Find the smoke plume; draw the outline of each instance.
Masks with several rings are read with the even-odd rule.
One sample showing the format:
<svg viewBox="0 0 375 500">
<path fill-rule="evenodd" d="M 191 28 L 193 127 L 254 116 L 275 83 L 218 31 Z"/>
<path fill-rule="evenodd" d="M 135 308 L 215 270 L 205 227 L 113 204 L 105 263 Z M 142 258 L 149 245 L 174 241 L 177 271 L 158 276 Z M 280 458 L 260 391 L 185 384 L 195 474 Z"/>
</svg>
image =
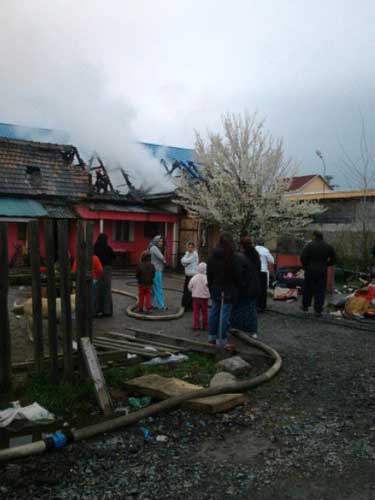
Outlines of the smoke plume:
<svg viewBox="0 0 375 500">
<path fill-rule="evenodd" d="M 110 65 L 113 71 L 113 52 L 100 40 L 103 35 L 102 27 L 106 22 L 110 3 L 93 0 L 82 0 L 78 2 L 69 0 L 36 0 L 30 1 L 3 0 L 1 8 L 2 27 L 0 34 L 1 77 L 0 82 L 0 121 L 28 126 L 42 127 L 67 131 L 70 142 L 78 147 L 86 160 L 95 150 L 111 168 L 113 185 L 124 184 L 118 166 L 125 168 L 136 187 L 151 188 L 153 192 L 170 190 L 171 184 L 159 161 L 150 156 L 145 149 L 138 145 L 132 126 L 136 111 L 131 104 L 131 95 L 126 102 L 117 90 L 121 82 L 113 84 L 112 73 L 107 70 Z M 94 4 L 96 15 L 93 19 L 90 15 Z M 122 47 L 123 59 L 127 57 L 126 47 Z M 114 29 L 120 29 L 116 22 Z M 30 139 L 38 140 L 37 135 Z"/>
</svg>

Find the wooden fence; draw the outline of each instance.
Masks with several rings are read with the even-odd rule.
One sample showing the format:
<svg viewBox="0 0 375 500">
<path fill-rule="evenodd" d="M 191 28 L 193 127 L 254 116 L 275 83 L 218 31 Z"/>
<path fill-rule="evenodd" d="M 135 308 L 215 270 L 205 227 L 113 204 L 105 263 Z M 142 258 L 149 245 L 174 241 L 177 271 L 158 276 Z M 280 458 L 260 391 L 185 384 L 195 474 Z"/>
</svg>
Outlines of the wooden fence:
<svg viewBox="0 0 375 500">
<path fill-rule="evenodd" d="M 45 252 L 46 282 L 47 303 L 42 297 L 42 286 L 39 225 L 39 221 L 30 221 L 29 226 L 30 258 L 31 269 L 34 357 L 33 362 L 36 373 L 48 369 L 54 382 L 58 383 L 61 377 L 59 366 L 63 365 L 63 380 L 71 380 L 74 372 L 73 345 L 74 336 L 79 348 L 81 337 L 92 337 L 92 266 L 93 244 L 93 226 L 91 222 L 77 221 L 77 272 L 75 278 L 75 303 L 72 299 L 74 279 L 72 280 L 68 241 L 68 220 L 57 221 L 57 255 L 56 257 L 54 221 L 46 219 L 44 223 L 45 231 Z M 1 222 L 0 227 L 0 392 L 9 389 L 12 383 L 12 333 L 9 326 L 8 296 L 9 288 L 9 272 L 7 230 L 7 223 Z M 48 355 L 44 352 L 44 336 L 43 319 L 47 319 Z M 59 353 L 58 331 L 57 325 L 58 319 L 61 327 L 62 345 L 62 353 Z M 74 335 L 72 318 L 73 308 L 75 308 L 75 335 Z M 61 313 L 57 311 L 57 289 L 59 289 L 59 307 Z M 43 316 L 43 301 L 48 308 L 47 318 L 45 311 Z M 79 356 L 81 367 L 83 365 Z"/>
</svg>

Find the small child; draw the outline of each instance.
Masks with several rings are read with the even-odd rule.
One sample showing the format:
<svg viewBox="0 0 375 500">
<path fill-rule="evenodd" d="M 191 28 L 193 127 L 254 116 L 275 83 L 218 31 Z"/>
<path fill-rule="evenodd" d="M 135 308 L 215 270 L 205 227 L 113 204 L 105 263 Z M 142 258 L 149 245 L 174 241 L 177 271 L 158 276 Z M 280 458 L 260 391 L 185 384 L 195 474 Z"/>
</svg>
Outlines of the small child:
<svg viewBox="0 0 375 500">
<path fill-rule="evenodd" d="M 151 254 L 148 252 L 143 252 L 141 259 L 136 271 L 136 276 L 138 283 L 138 311 L 142 313 L 143 312 L 144 302 L 146 303 L 146 311 L 149 312 L 152 310 L 151 301 L 151 295 L 154 277 L 155 277 L 155 268 L 151 261 Z"/>
<path fill-rule="evenodd" d="M 193 330 L 200 330 L 200 312 L 202 312 L 203 328 L 204 330 L 208 330 L 208 301 L 210 297 L 210 293 L 208 289 L 206 271 L 207 273 L 207 267 L 206 263 L 201 262 L 198 267 L 198 272 L 190 281 L 188 287 L 192 294 L 193 302 Z"/>
</svg>

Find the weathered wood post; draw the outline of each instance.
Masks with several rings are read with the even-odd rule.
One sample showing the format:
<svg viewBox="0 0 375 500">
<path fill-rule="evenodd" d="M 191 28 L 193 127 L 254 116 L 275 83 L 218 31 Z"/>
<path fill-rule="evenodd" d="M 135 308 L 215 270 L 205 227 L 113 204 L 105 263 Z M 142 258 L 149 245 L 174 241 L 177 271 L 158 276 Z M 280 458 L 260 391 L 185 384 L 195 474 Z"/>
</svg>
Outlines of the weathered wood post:
<svg viewBox="0 0 375 500">
<path fill-rule="evenodd" d="M 95 313 L 93 310 L 93 280 L 92 276 L 93 268 L 93 222 L 89 221 L 90 222 L 86 222 L 86 232 L 87 268 L 86 278 L 87 306 L 87 328 L 86 326 L 87 335 L 92 342 L 93 334 L 93 317 Z"/>
<path fill-rule="evenodd" d="M 7 233 L 8 227 L 6 223 L 0 223 L 0 319 L 0 392 L 5 391 L 10 388 L 11 384 L 11 338 L 9 324 L 8 301 L 9 274 L 8 245 Z"/>
<path fill-rule="evenodd" d="M 71 307 L 70 272 L 69 251 L 68 240 L 68 220 L 58 221 L 58 250 L 59 256 L 60 278 L 61 313 L 61 322 L 63 337 L 64 369 L 64 375 L 65 379 L 70 380 L 73 378 L 73 372 L 74 368 L 73 364 L 72 347 L 72 330 Z"/>
<path fill-rule="evenodd" d="M 76 271 L 76 339 L 80 349 L 80 338 L 86 336 L 86 311 L 87 307 L 86 294 L 86 244 L 84 230 L 85 230 L 84 221 L 78 219 L 77 226 L 77 241 L 76 258 L 77 262 Z"/>
<path fill-rule="evenodd" d="M 36 371 L 39 372 L 42 370 L 43 363 L 43 327 L 42 304 L 42 291 L 41 286 L 40 263 L 39 232 L 39 221 L 31 221 L 29 224 L 30 248 L 31 269 L 32 283 L 32 301 L 33 323 L 34 351 L 34 360 Z"/>
<path fill-rule="evenodd" d="M 46 258 L 47 280 L 48 319 L 48 329 L 49 347 L 50 365 L 53 382 L 57 383 L 59 379 L 58 354 L 57 321 L 56 310 L 56 299 L 57 295 L 56 290 L 55 267 L 55 262 L 56 258 L 55 253 L 54 221 L 50 219 L 45 221 L 45 240 Z"/>
</svg>

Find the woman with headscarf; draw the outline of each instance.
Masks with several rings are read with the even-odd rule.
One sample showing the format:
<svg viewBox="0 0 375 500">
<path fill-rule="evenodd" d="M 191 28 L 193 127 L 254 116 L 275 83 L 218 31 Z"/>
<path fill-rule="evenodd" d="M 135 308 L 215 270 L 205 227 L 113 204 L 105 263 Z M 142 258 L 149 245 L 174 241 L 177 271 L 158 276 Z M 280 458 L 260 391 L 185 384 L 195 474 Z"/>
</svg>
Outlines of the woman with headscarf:
<svg viewBox="0 0 375 500">
<path fill-rule="evenodd" d="M 152 300 L 153 306 L 161 310 L 167 309 L 164 300 L 162 285 L 162 276 L 166 262 L 166 260 L 162 252 L 164 241 L 161 235 L 156 235 L 152 240 L 149 245 L 149 251 L 151 255 L 151 262 L 155 268 L 155 274 L 153 282 L 152 293 Z"/>
<path fill-rule="evenodd" d="M 103 268 L 103 274 L 100 280 L 98 281 L 96 291 L 96 315 L 100 317 L 105 316 L 112 316 L 113 312 L 113 307 L 111 287 L 112 269 L 112 263 L 115 258 L 115 254 L 112 248 L 108 243 L 108 236 L 104 233 L 100 233 L 94 247 L 94 253 L 99 259 Z"/>
<path fill-rule="evenodd" d="M 232 310 L 231 319 L 231 326 L 247 333 L 256 339 L 258 335 L 257 306 L 257 298 L 259 293 L 261 265 L 259 255 L 252 243 L 251 237 L 246 236 L 241 238 L 240 245 L 241 254 L 244 262 L 241 283 L 241 287 L 239 292 L 238 299 Z"/>
</svg>

